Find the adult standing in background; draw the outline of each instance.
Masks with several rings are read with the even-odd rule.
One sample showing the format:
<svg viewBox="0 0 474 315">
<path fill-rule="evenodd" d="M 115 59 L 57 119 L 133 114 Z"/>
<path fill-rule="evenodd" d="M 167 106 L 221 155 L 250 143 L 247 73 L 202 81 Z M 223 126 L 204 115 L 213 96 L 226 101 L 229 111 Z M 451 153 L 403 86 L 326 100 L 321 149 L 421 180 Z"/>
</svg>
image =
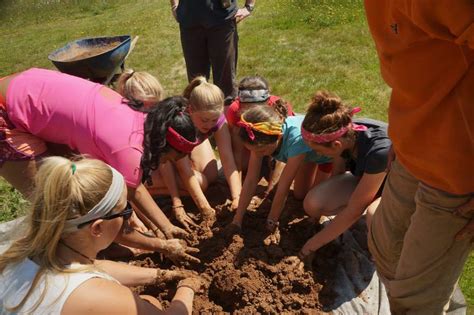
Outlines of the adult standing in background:
<svg viewBox="0 0 474 315">
<path fill-rule="evenodd" d="M 209 80 L 211 68 L 214 82 L 224 93 L 227 105 L 236 95 L 236 90 L 234 84 L 236 73 L 238 49 L 238 42 L 237 23 L 250 15 L 254 8 L 255 0 L 246 0 L 243 8 L 238 9 L 237 0 L 170 0 L 172 12 L 180 27 L 181 43 L 186 64 L 188 80 L 190 81 L 198 75 L 204 76 Z"/>
<path fill-rule="evenodd" d="M 382 196 L 382 201 L 373 218 L 369 236 L 369 247 L 375 259 L 378 272 L 386 281 L 392 314 L 443 314 L 449 306 L 449 300 L 471 248 L 474 229 L 474 8 L 472 0 L 429 0 L 423 1 L 365 0 L 368 22 L 378 53 L 383 78 L 392 89 L 389 111 L 389 132 L 396 158 L 392 163 Z"/>
</svg>

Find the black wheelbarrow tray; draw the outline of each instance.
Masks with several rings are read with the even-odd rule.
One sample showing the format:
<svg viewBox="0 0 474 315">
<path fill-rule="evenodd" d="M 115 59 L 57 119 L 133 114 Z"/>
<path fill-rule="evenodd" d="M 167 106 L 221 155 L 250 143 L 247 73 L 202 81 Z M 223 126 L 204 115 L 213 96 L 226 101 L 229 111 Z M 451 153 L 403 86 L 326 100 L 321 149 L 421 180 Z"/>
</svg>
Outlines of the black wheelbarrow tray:
<svg viewBox="0 0 474 315">
<path fill-rule="evenodd" d="M 131 50 L 131 35 L 120 35 L 122 36 L 86 38 L 71 42 L 49 54 L 48 59 L 62 72 L 105 84 L 108 84 L 119 67 L 122 67 L 126 58 Z"/>
</svg>

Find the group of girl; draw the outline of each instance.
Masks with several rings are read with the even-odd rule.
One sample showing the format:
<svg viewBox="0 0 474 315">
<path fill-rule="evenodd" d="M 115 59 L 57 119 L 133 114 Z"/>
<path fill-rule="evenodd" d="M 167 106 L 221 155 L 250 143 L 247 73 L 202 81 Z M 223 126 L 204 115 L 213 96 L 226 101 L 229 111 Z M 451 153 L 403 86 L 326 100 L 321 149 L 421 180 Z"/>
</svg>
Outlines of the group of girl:
<svg viewBox="0 0 474 315">
<path fill-rule="evenodd" d="M 352 118 L 360 109 L 347 106 L 335 95 L 325 92 L 316 92 L 305 116 L 295 114 L 288 102 L 270 94 L 268 84 L 262 77 L 247 77 L 239 83 L 239 96 L 225 111 L 223 92 L 202 77 L 193 79 L 181 95 L 166 98 L 158 80 L 147 73 L 126 71 L 118 81 L 116 90 L 75 77 L 45 69 L 31 69 L 0 80 L 0 175 L 32 201 L 28 233 L 14 244 L 0 259 L 2 284 L 25 272 L 32 289 L 20 285 L 7 288 L 0 286 L 0 296 L 9 302 L 3 305 L 14 310 L 40 307 L 45 313 L 58 296 L 48 294 L 43 280 L 51 275 L 54 285 L 65 286 L 69 295 L 61 295 L 59 310 L 65 313 L 90 305 L 97 296 L 89 292 L 104 287 L 110 288 L 109 302 L 96 307 L 135 307 L 135 312 L 160 312 L 159 302 L 152 298 L 135 296 L 123 286 L 183 278 L 169 311 L 190 311 L 193 293 L 202 285 L 197 275 L 159 270 L 151 277 L 148 269 L 127 270 L 128 266 L 95 260 L 96 254 L 114 241 L 129 247 L 162 252 L 173 260 L 200 261 L 191 254 L 198 251 L 181 240 L 198 224 L 186 213 L 180 196 L 190 195 L 200 211 L 203 227 L 212 226 L 216 213 L 203 192 L 218 176 L 217 162 L 208 138 L 215 138 L 235 213 L 232 226 L 241 228 L 245 213 L 262 175 L 269 179 L 266 195 L 275 192 L 265 228 L 272 232 L 278 228 L 279 220 L 292 184 L 294 197 L 302 200 L 305 211 L 312 218 L 337 215 L 333 221 L 309 240 L 300 251 L 300 257 L 306 257 L 345 231 L 367 210 L 369 215 L 375 210 L 384 180 L 390 143 L 384 122 Z M 170 195 L 173 213 L 184 229 L 173 225 L 157 205 L 152 195 Z M 67 159 L 47 156 L 58 153 L 68 156 L 79 153 L 88 157 Z M 57 273 L 72 277 L 66 286 Z"/>
</svg>

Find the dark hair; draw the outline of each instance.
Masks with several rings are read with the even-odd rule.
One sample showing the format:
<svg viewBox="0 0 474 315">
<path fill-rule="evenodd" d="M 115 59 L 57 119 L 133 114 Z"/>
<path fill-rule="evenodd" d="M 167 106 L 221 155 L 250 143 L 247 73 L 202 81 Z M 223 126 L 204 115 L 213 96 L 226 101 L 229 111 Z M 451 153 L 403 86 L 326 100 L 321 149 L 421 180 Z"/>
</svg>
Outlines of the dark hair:
<svg viewBox="0 0 474 315">
<path fill-rule="evenodd" d="M 151 109 L 146 118 L 144 126 L 143 153 L 141 161 L 141 167 L 143 171 L 142 182 L 149 181 L 152 171 L 158 168 L 161 153 L 169 152 L 170 148 L 166 140 L 167 127 L 171 127 L 183 137 L 192 142 L 196 141 L 197 133 L 189 115 L 186 111 L 189 102 L 184 97 L 178 96 L 173 97 L 169 97 L 158 103 L 159 104 Z"/>
<path fill-rule="evenodd" d="M 276 107 L 284 106 L 286 110 L 285 104 L 287 104 L 283 102 L 275 103 L 275 107 L 267 106 L 255 106 L 250 108 L 245 111 L 242 115 L 246 122 L 252 123 L 269 122 L 271 123 L 276 122 L 280 122 L 286 118 L 286 114 L 282 116 L 281 112 L 286 112 L 286 111 Z M 256 130 L 252 130 L 255 137 L 253 140 L 250 138 L 246 129 L 240 126 L 239 136 L 243 142 L 255 145 L 265 145 L 273 143 L 278 140 L 279 136 L 275 135 L 268 135 L 263 133 Z"/>
<path fill-rule="evenodd" d="M 303 128 L 310 132 L 318 134 L 330 133 L 338 130 L 343 127 L 347 126 L 352 120 L 352 108 L 344 104 L 339 96 L 326 91 L 318 91 L 313 97 L 311 102 L 308 108 L 304 119 L 302 125 Z M 343 137 L 355 137 L 356 135 L 354 131 L 350 130 Z M 322 145 L 330 146 L 332 143 L 325 143 Z"/>
<path fill-rule="evenodd" d="M 240 90 L 256 90 L 265 89 L 269 90 L 269 86 L 268 83 L 265 78 L 264 78 L 260 76 L 247 76 L 243 78 L 240 80 L 238 88 Z"/>
</svg>

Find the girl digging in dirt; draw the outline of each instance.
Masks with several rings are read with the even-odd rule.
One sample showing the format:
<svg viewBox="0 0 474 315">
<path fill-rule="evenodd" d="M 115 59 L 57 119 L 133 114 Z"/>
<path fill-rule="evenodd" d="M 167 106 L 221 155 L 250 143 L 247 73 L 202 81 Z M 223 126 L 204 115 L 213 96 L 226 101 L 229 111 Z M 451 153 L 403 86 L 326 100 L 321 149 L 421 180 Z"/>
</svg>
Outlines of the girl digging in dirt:
<svg viewBox="0 0 474 315">
<path fill-rule="evenodd" d="M 350 227 L 367 211 L 367 224 L 370 228 L 370 220 L 379 203 L 383 184 L 386 175 L 387 161 L 391 142 L 387 135 L 387 125 L 379 121 L 368 119 L 352 119 L 353 115 L 358 112 L 361 108 L 352 108 L 344 104 L 338 96 L 325 92 L 317 92 L 314 97 L 309 107 L 301 128 L 303 138 L 308 145 L 319 154 L 323 154 L 338 159 L 342 158 L 348 172 L 334 176 L 309 191 L 304 200 L 304 209 L 309 216 L 318 219 L 322 215 L 330 216 L 338 214 L 326 227 L 306 242 L 300 252 L 300 258 L 305 258 L 340 235 Z"/>
<path fill-rule="evenodd" d="M 273 108 L 268 106 L 259 106 L 246 110 L 242 115 L 239 123 L 240 129 L 239 135 L 246 148 L 251 152 L 248 171 L 243 186 L 238 208 L 232 223 L 240 228 L 246 210 L 256 189 L 258 182 L 262 160 L 263 156 L 272 156 L 278 161 L 286 163 L 282 171 L 265 227 L 272 232 L 278 227 L 278 220 L 285 204 L 290 187 L 294 180 L 294 194 L 296 198 L 303 199 L 310 188 L 329 176 L 331 164 L 325 164 L 331 162 L 329 158 L 315 153 L 306 145 L 301 137 L 300 127 L 304 116 L 294 116 L 286 118 L 286 108 L 282 101 L 278 101 Z M 318 164 L 322 164 L 326 167 L 318 173 Z"/>
<path fill-rule="evenodd" d="M 188 235 L 185 231 L 171 224 L 154 201 L 142 183 L 158 165 L 160 160 L 164 161 L 184 156 L 165 141 L 157 142 L 157 134 L 162 141 L 164 134 L 179 142 L 182 138 L 191 142 L 196 141 L 196 133 L 189 116 L 178 116 L 166 106 L 154 108 L 147 114 L 122 106 L 123 99 L 120 95 L 106 87 L 80 78 L 49 70 L 39 69 L 31 69 L 3 79 L 0 84 L 0 174 L 14 187 L 28 197 L 38 161 L 49 153 L 44 141 L 67 145 L 70 149 L 103 160 L 111 165 L 124 175 L 129 191 L 129 200 L 170 238 Z M 187 248 L 176 240 L 167 241 L 145 236 L 135 231 L 125 234 L 120 234 L 118 242 L 133 247 L 149 250 L 157 250 L 167 253 L 178 250 L 180 258 L 197 260 L 186 253 Z M 168 116 L 174 117 L 171 121 Z"/>
<path fill-rule="evenodd" d="M 44 159 L 35 177 L 35 189 L 33 193 L 31 211 L 26 220 L 27 227 L 26 234 L 14 242 L 0 258 L 0 313 L 5 314 L 27 313 L 44 314 L 120 313 L 133 314 L 149 314 L 176 313 L 186 314 L 191 313 L 194 293 L 200 289 L 203 281 L 192 272 L 181 272 L 139 267 L 108 261 L 100 261 L 95 259 L 97 253 L 111 244 L 123 228 L 124 224 L 133 211 L 127 200 L 127 188 L 123 176 L 116 170 L 99 160 L 87 159 L 73 161 L 60 157 L 50 157 Z M 138 296 L 125 286 L 153 284 L 174 279 L 184 279 L 178 284 L 176 294 L 168 309 L 163 311 L 158 300 L 150 296 Z"/>
<path fill-rule="evenodd" d="M 239 135 L 240 127 L 237 125 L 240 120 L 241 114 L 246 110 L 252 107 L 262 105 L 267 105 L 273 107 L 279 99 L 281 98 L 270 94 L 269 85 L 265 78 L 258 76 L 249 76 L 242 79 L 239 84 L 238 98 L 229 106 L 226 112 L 226 117 L 231 133 L 232 144 L 236 165 L 239 172 L 245 172 L 247 169 L 249 160 L 250 152 L 244 147 Z M 294 114 L 290 103 L 286 103 L 287 109 L 287 116 L 293 116 Z"/>
<path fill-rule="evenodd" d="M 230 135 L 223 112 L 224 108 L 224 96 L 222 92 L 216 85 L 208 83 L 204 77 L 195 77 L 186 88 L 183 94 L 189 101 L 188 112 L 199 134 L 200 144 L 194 148 L 189 157 L 175 161 L 174 165 L 179 173 L 181 181 L 177 181 L 173 165 L 169 163 L 161 164 L 160 169 L 160 174 L 155 174 L 155 183 L 160 184 L 148 188 L 154 193 L 161 193 L 170 194 L 172 198 L 172 208 L 177 218 L 181 218 L 180 222 L 190 231 L 189 225 L 195 225 L 192 219 L 187 216 L 180 198 L 181 194 L 190 194 L 203 215 L 208 220 L 207 225 L 211 224 L 215 214 L 203 192 L 209 184 L 217 180 L 217 162 L 208 138 L 214 135 L 225 175 L 230 188 L 232 199 L 232 207 L 236 209 L 241 189 L 241 181 L 235 165 L 232 149 Z M 167 179 L 162 181 L 159 176 Z"/>
<path fill-rule="evenodd" d="M 126 69 L 119 77 L 117 81 L 116 91 L 126 99 L 127 104 L 135 110 L 146 111 L 156 104 L 164 98 L 164 91 L 160 83 L 157 78 L 147 72 L 139 71 L 135 71 L 131 69 Z"/>
</svg>

